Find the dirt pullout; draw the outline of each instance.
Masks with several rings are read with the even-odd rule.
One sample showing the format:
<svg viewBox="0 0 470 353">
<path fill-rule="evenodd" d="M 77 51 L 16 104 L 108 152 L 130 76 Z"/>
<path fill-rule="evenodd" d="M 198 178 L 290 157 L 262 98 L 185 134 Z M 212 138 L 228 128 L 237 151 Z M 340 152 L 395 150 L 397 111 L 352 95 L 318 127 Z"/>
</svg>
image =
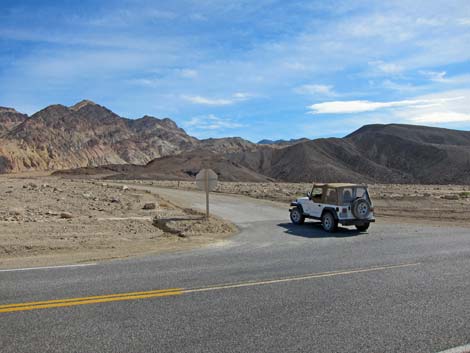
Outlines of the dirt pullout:
<svg viewBox="0 0 470 353">
<path fill-rule="evenodd" d="M 444 225 L 470 226 L 470 185 L 431 185 L 371 184 L 369 190 L 374 203 L 376 215 L 379 221 L 384 220 L 392 222 L 423 223 L 431 223 L 435 225 Z M 259 183 L 237 182 L 219 182 L 216 192 L 241 195 L 285 203 L 285 207 L 288 208 L 288 203 L 298 197 L 304 196 L 307 192 L 311 190 L 312 184 L 308 183 Z M 163 187 L 196 190 L 194 182 L 178 181 L 146 181 L 136 180 L 128 183 L 146 184 Z"/>
<path fill-rule="evenodd" d="M 152 193 L 136 190 L 124 185 L 114 186 L 101 182 L 81 180 L 77 181 L 46 177 L 28 178 L 24 177 L 1 176 L 0 184 L 0 268 L 43 266 L 75 263 L 186 249 L 192 248 L 220 240 L 236 232 L 235 226 L 217 218 L 211 218 L 209 222 L 198 212 L 181 208 Z"/>
</svg>

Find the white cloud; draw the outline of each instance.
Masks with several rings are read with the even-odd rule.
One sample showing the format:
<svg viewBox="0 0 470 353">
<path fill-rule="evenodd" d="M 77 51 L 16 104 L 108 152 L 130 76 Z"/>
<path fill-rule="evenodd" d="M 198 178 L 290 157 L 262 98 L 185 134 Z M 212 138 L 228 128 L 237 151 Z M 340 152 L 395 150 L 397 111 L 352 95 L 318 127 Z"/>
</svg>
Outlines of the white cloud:
<svg viewBox="0 0 470 353">
<path fill-rule="evenodd" d="M 432 18 L 425 18 L 421 17 L 417 19 L 416 22 L 418 25 L 433 26 L 439 26 L 444 24 L 446 22 L 442 19 Z"/>
<path fill-rule="evenodd" d="M 286 62 L 282 65 L 286 68 L 290 70 L 297 71 L 303 71 L 308 69 L 308 67 L 302 63 L 301 63 L 297 61 L 289 61 L 291 62 Z"/>
<path fill-rule="evenodd" d="M 179 72 L 180 76 L 184 78 L 196 78 L 198 75 L 198 71 L 193 69 L 180 69 Z"/>
<path fill-rule="evenodd" d="M 462 18 L 457 21 L 457 22 L 459 25 L 466 26 L 470 26 L 470 18 Z"/>
<path fill-rule="evenodd" d="M 315 84 L 305 84 L 294 89 L 295 92 L 300 94 L 311 95 L 337 96 L 333 89 L 333 86 L 329 85 Z"/>
<path fill-rule="evenodd" d="M 343 101 L 337 101 L 317 103 L 309 106 L 310 112 L 312 114 L 324 114 L 355 113 L 368 112 L 386 108 L 407 107 L 418 107 L 425 108 L 443 104 L 447 101 L 463 99 L 463 97 L 452 97 L 448 98 L 422 99 L 385 102 L 374 102 L 365 100 Z"/>
<path fill-rule="evenodd" d="M 182 98 L 194 104 L 198 104 L 214 106 L 218 106 L 231 105 L 239 102 L 244 101 L 254 96 L 244 92 L 236 92 L 229 98 L 209 98 L 201 96 L 183 95 Z"/>
<path fill-rule="evenodd" d="M 434 82 L 449 82 L 449 80 L 445 77 L 447 73 L 444 71 L 436 72 L 438 71 L 421 71 L 419 72 L 430 80 Z"/>
<path fill-rule="evenodd" d="M 207 17 L 199 13 L 194 13 L 190 15 L 189 18 L 194 21 L 207 21 L 208 19 Z"/>
<path fill-rule="evenodd" d="M 253 95 L 249 93 L 243 92 L 235 92 L 232 97 L 240 101 L 242 100 L 246 100 L 252 97 L 253 97 Z"/>
<path fill-rule="evenodd" d="M 414 92 L 419 91 L 420 87 L 413 85 L 409 83 L 398 83 L 390 80 L 386 80 L 382 82 L 382 87 L 388 89 L 400 92 Z"/>
<path fill-rule="evenodd" d="M 403 120 L 410 123 L 417 124 L 444 124 L 455 123 L 470 122 L 470 90 L 455 90 L 417 97 L 416 99 L 421 100 L 438 101 L 440 104 L 411 107 L 394 112 L 393 117 L 398 120 Z"/>
<path fill-rule="evenodd" d="M 184 124 L 187 127 L 199 130 L 219 130 L 232 129 L 236 128 L 243 127 L 243 125 L 233 121 L 230 119 L 218 117 L 212 114 L 205 116 L 200 116 L 192 118 Z"/>
<path fill-rule="evenodd" d="M 161 81 L 157 79 L 140 78 L 138 79 L 134 79 L 128 80 L 128 82 L 135 85 L 151 87 L 156 87 Z"/>
<path fill-rule="evenodd" d="M 369 64 L 377 69 L 381 72 L 387 74 L 397 74 L 401 73 L 404 69 L 404 67 L 398 64 L 394 63 L 388 63 L 380 60 L 378 61 L 373 61 L 369 62 Z"/>
<path fill-rule="evenodd" d="M 430 80 L 431 81 L 439 83 L 454 84 L 455 84 L 462 85 L 460 84 L 468 85 L 470 82 L 470 74 L 465 74 L 448 77 L 446 71 L 420 71 L 420 74 L 424 76 Z"/>
<path fill-rule="evenodd" d="M 437 111 L 435 112 L 425 113 L 422 115 L 414 116 L 410 118 L 410 121 L 414 123 L 425 124 L 447 123 L 466 122 L 470 122 L 470 113 L 468 114 L 449 111 Z"/>
<path fill-rule="evenodd" d="M 207 105 L 216 106 L 230 105 L 234 103 L 234 101 L 230 99 L 216 99 L 208 98 L 200 96 L 189 96 L 183 95 L 182 98 L 192 103 L 197 104 Z"/>
</svg>

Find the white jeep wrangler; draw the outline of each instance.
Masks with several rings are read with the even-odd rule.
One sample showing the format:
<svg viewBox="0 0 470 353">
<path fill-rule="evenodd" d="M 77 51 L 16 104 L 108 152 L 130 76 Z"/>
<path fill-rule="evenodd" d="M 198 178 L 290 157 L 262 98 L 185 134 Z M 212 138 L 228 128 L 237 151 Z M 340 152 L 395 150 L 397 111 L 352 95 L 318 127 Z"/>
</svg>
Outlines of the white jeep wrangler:
<svg viewBox="0 0 470 353">
<path fill-rule="evenodd" d="M 332 183 L 334 184 L 314 184 L 311 192 L 308 193 L 306 197 L 299 198 L 291 203 L 290 214 L 291 221 L 295 224 L 303 224 L 306 218 L 316 219 L 320 220 L 325 231 L 330 232 L 336 231 L 338 224 L 347 225 L 353 225 L 360 231 L 366 231 L 369 227 L 370 223 L 375 222 L 373 205 L 370 199 L 366 185 Z"/>
</svg>

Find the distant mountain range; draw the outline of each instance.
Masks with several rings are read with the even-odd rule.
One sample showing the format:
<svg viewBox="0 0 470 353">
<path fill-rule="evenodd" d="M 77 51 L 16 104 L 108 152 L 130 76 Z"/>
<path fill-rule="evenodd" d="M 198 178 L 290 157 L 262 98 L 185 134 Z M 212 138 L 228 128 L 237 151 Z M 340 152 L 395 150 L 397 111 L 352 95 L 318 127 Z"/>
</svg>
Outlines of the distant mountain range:
<svg viewBox="0 0 470 353">
<path fill-rule="evenodd" d="M 138 178 L 191 180 L 202 167 L 210 167 L 218 173 L 221 180 L 254 181 L 321 181 L 332 182 L 336 181 L 398 183 L 453 183 L 470 184 L 470 132 L 420 126 L 395 124 L 385 125 L 367 125 L 343 138 L 304 139 L 287 141 L 273 141 L 263 140 L 256 144 L 240 138 L 227 138 L 200 140 L 189 135 L 168 118 L 160 119 L 148 116 L 133 120 L 120 117 L 106 108 L 89 101 L 83 101 L 71 107 L 52 105 L 29 117 L 11 108 L 0 107 L 0 173 L 34 170 L 67 170 L 60 173 L 73 174 L 100 174 L 109 178 Z"/>
<path fill-rule="evenodd" d="M 265 145 L 275 145 L 282 146 L 291 145 L 297 143 L 310 141 L 309 139 L 305 138 L 301 138 L 299 139 L 295 139 L 285 140 L 279 139 L 281 140 L 273 140 L 265 139 L 258 141 L 258 144 Z"/>
</svg>

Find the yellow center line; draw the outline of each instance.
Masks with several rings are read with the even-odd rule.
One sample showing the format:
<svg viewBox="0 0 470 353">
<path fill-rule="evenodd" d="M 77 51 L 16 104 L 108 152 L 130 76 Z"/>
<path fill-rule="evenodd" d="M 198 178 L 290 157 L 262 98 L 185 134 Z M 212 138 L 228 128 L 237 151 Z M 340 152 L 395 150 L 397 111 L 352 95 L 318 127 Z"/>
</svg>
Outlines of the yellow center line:
<svg viewBox="0 0 470 353">
<path fill-rule="evenodd" d="M 366 268 L 360 268 L 347 270 L 318 273 L 314 273 L 268 280 L 232 283 L 228 283 L 190 289 L 175 288 L 136 292 L 94 296 L 52 300 L 0 305 L 0 313 L 5 313 L 30 310 L 74 306 L 91 304 L 142 299 L 161 297 L 173 296 L 185 294 L 226 289 L 248 287 L 306 280 L 320 278 L 338 276 L 377 271 L 381 271 L 420 265 L 420 263 L 409 263 L 405 264 L 390 265 Z"/>
<path fill-rule="evenodd" d="M 87 301 L 97 299 L 105 299 L 119 297 L 130 297 L 144 295 L 148 295 L 180 291 L 183 289 L 179 288 L 169 288 L 171 289 L 158 290 L 135 292 L 124 293 L 105 295 L 96 296 L 82 297 L 62 299 L 42 301 L 13 304 L 0 305 L 0 310 L 7 308 L 16 307 L 26 307 L 39 305 L 52 304 L 66 303 L 70 302 Z"/>
<path fill-rule="evenodd" d="M 98 299 L 77 301 L 71 302 L 55 303 L 40 305 L 27 306 L 6 308 L 4 309 L 0 309 L 0 313 L 6 313 L 11 312 L 32 310 L 41 309 L 53 308 L 60 307 L 65 307 L 91 304 L 111 302 L 118 301 L 124 301 L 140 299 L 160 297 L 181 295 L 184 291 L 172 291 L 174 292 L 169 292 L 150 294 L 144 295 L 124 296 Z"/>
</svg>

